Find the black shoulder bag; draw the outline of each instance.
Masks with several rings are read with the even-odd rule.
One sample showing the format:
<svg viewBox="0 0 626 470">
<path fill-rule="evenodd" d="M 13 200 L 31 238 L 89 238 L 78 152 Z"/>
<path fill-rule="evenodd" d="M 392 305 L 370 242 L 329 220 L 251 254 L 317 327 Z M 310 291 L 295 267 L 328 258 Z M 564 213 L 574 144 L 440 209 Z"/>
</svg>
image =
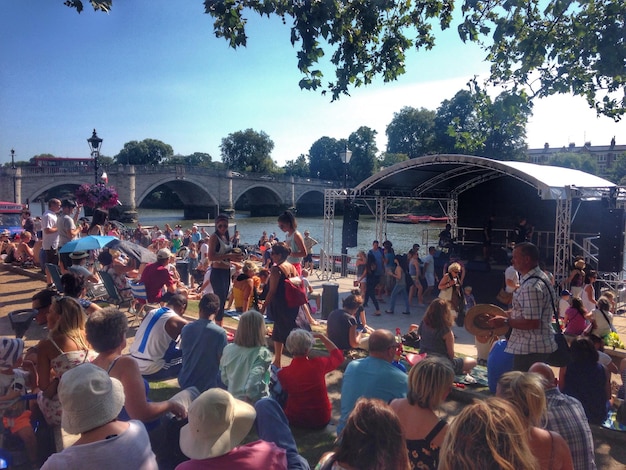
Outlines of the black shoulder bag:
<svg viewBox="0 0 626 470">
<path fill-rule="evenodd" d="M 546 362 L 550 365 L 557 367 L 565 367 L 572 361 L 570 348 L 562 332 L 559 322 L 558 312 L 555 306 L 555 303 L 553 295 L 552 288 L 545 280 L 538 276 L 530 276 L 525 282 L 531 279 L 538 279 L 544 283 L 548 289 L 553 310 L 554 324 L 553 322 L 554 335 L 554 339 L 557 345 L 557 349 L 551 353 Z"/>
</svg>

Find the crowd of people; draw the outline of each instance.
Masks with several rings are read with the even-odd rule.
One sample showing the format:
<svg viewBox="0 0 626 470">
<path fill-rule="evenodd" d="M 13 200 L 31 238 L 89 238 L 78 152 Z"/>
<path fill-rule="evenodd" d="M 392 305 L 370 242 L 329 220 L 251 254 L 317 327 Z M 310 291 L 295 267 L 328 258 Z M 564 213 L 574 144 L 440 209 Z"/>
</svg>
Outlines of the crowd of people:
<svg viewBox="0 0 626 470">
<path fill-rule="evenodd" d="M 239 468 L 310 469 L 310 464 L 299 454 L 290 426 L 318 430 L 333 422 L 325 375 L 347 362 L 342 380 L 336 447 L 321 457 L 316 469 L 442 468 L 447 469 L 499 468 L 596 469 L 589 424 L 602 424 L 611 403 L 610 372 L 626 372 L 626 363 L 611 370 L 600 356 L 601 343 L 591 341 L 611 332 L 612 300 L 604 296 L 596 301 L 593 286 L 595 273 L 576 263 L 570 281 L 572 291 L 582 276 L 579 294 L 594 300 L 591 311 L 583 299 L 563 289 L 565 331 L 571 343 L 571 360 L 556 376 L 549 364 L 556 347 L 552 323 L 557 301 L 551 279 L 539 268 L 539 250 L 524 241 L 513 248 L 511 266 L 517 275 L 504 285 L 512 295 L 506 310 L 489 312 L 481 330 L 489 336 L 488 371 L 493 361 L 495 397 L 469 405 L 449 424 L 438 413 L 457 377 L 471 373 L 478 360 L 456 355 L 454 325 L 463 326 L 466 312 L 475 304 L 471 287 L 465 284 L 465 266 L 452 252 L 442 269 L 435 269 L 435 246 L 421 260 L 417 243 L 406 255 L 396 254 L 390 240 L 357 255 L 357 288 L 344 298 L 341 307 L 329 313 L 325 333 L 310 330 L 314 321 L 309 303 L 291 304 L 291 284 L 312 295 L 306 276 L 313 267 L 310 250 L 317 241 L 299 233 L 296 218 L 288 210 L 277 218 L 285 240 L 264 233 L 258 243 L 260 255 L 245 258 L 238 233 L 230 236 L 228 216 L 217 215 L 213 234 L 178 226 L 153 233 L 139 226 L 131 237 L 155 255 L 154 263 L 142 263 L 113 250 L 101 250 L 96 259 L 121 289 L 132 278 L 145 285 L 149 307 L 125 356 L 128 317 L 116 307 L 100 307 L 86 298 L 86 282 L 95 281 L 83 263 L 91 256 L 75 252 L 56 261 L 63 267 L 63 296 L 49 288 L 33 296 L 33 305 L 45 319 L 49 333 L 21 365 L 21 352 L 0 365 L 11 379 L 5 388 L 10 399 L 16 398 L 15 377 L 28 377 L 28 388 L 39 393 L 31 412 L 48 425 L 80 436 L 74 445 L 56 453 L 36 447 L 24 420 L 13 428 L 27 445 L 34 466 L 44 461 L 42 468 L 77 468 L 88 458 L 92 468 L 155 468 L 173 458 L 178 469 Z M 380 302 L 389 303 L 385 314 L 393 314 L 399 301 L 404 314 L 410 314 L 412 298 L 426 311 L 418 329 L 422 359 L 407 370 L 398 360 L 400 343 L 392 331 L 372 328 L 367 322 L 368 301 L 373 304 L 373 315 L 381 315 Z M 41 222 L 45 260 L 52 263 L 62 242 L 49 241 L 59 231 L 73 238 L 81 233 L 74 202 L 52 200 Z M 149 401 L 150 382 L 177 378 L 182 394 L 161 402 Z M 176 276 L 175 255 L 198 260 L 193 269 L 198 288 Z M 223 318 L 231 306 L 238 315 L 238 327 L 231 338 L 223 327 Z M 106 214 L 101 210 L 88 231 L 105 234 Z M 184 316 L 190 299 L 198 299 L 198 319 L 191 321 Z M 22 347 L 17 339 L 2 344 L 3 354 Z M 348 361 L 345 352 L 360 348 L 366 357 Z M 254 425 L 259 441 L 241 444 Z M 62 222 L 50 223 L 59 208 Z M 325 352 L 312 351 L 318 340 Z M 286 350 L 293 359 L 287 364 L 283 357 Z M 495 333 L 508 329 L 505 340 Z M 268 349 L 268 330 L 274 347 Z"/>
</svg>

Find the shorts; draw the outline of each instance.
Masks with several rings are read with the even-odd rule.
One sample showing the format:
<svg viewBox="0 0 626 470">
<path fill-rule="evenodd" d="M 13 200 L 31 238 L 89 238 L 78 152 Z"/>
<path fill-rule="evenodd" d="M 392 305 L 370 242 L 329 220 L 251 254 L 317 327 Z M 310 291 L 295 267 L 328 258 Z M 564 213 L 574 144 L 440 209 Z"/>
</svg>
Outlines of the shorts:
<svg viewBox="0 0 626 470">
<path fill-rule="evenodd" d="M 312 263 L 313 260 L 312 255 L 313 254 L 309 253 L 303 259 L 303 263 Z"/>
<path fill-rule="evenodd" d="M 454 371 L 455 375 L 462 375 L 463 371 L 464 359 L 460 357 L 456 357 L 452 360 L 452 364 Z"/>
<path fill-rule="evenodd" d="M 52 264 L 56 264 L 58 265 L 59 260 L 58 249 L 51 249 L 47 250 L 44 250 L 45 254 L 45 262 L 48 263 Z"/>
<path fill-rule="evenodd" d="M 72 261 L 70 257 L 70 253 L 59 253 L 59 257 L 60 261 L 67 270 L 71 265 L 72 267 Z"/>
<path fill-rule="evenodd" d="M 427 284 L 428 287 L 434 287 L 435 283 L 435 278 L 434 273 L 425 273 L 425 277 Z"/>
<path fill-rule="evenodd" d="M 3 417 L 3 424 L 5 428 L 9 428 L 12 434 L 14 434 L 23 429 L 27 427 L 31 427 L 31 420 L 30 422 L 31 414 L 31 410 L 26 410 L 20 415 L 16 418 L 9 418 Z"/>
</svg>

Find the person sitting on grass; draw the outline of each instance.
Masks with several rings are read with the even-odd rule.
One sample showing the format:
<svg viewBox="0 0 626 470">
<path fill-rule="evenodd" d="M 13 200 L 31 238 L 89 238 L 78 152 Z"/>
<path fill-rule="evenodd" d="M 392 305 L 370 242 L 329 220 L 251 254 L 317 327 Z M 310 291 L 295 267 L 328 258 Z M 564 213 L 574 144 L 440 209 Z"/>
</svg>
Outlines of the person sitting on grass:
<svg viewBox="0 0 626 470">
<path fill-rule="evenodd" d="M 199 303 L 199 318 L 183 327 L 181 334 L 182 367 L 178 377 L 179 384 L 184 388 L 194 386 L 201 392 L 218 385 L 220 359 L 227 344 L 227 335 L 224 329 L 215 323 L 215 318 L 220 308 L 220 298 L 215 294 L 207 294 L 202 297 Z"/>
<path fill-rule="evenodd" d="M 266 330 L 263 316 L 257 311 L 251 310 L 241 315 L 238 327 L 233 342 L 225 347 L 220 362 L 221 380 L 231 394 L 236 398 L 253 404 L 261 398 L 269 396 L 269 369 L 272 358 L 272 354 L 266 346 Z"/>
<path fill-rule="evenodd" d="M 357 402 L 347 421 L 339 440 L 338 447 L 333 451 L 323 455 L 316 468 L 320 470 L 350 469 L 367 470 L 391 469 L 398 470 L 408 470 L 410 467 L 401 426 L 398 418 L 389 405 L 378 399 L 361 398 Z"/>
<path fill-rule="evenodd" d="M 353 348 L 368 349 L 368 341 L 369 335 L 365 332 L 358 332 L 356 316 L 363 304 L 362 298 L 358 290 L 356 290 L 343 300 L 342 309 L 335 310 L 330 313 L 327 320 L 327 335 L 332 342 L 340 349 L 345 351 Z"/>
<path fill-rule="evenodd" d="M 177 465 L 176 470 L 228 469 L 247 470 L 265 469 L 280 470 L 310 470 L 309 463 L 298 454 L 297 447 L 286 418 L 279 404 L 271 398 L 262 398 L 254 406 L 235 398 L 227 391 L 214 387 L 202 393 L 190 406 L 188 424 L 182 427 L 180 434 L 180 447 L 183 453 L 192 460 Z M 255 424 L 258 440 L 242 445 L 241 443 Z"/>
<path fill-rule="evenodd" d="M 446 359 L 435 356 L 431 356 L 424 359 L 411 368 L 408 378 L 408 390 L 407 397 L 393 400 L 390 405 L 399 418 L 408 451 L 408 456 L 413 468 L 437 468 L 440 449 L 448 429 L 447 421 L 436 415 L 435 411 L 444 402 L 452 387 L 454 380 L 454 372 L 450 364 Z"/>
<path fill-rule="evenodd" d="M 151 447 L 147 432 L 143 424 L 137 421 L 124 422 L 117 419 L 125 400 L 123 385 L 116 378 L 110 378 L 105 370 L 93 364 L 84 363 L 65 373 L 59 387 L 59 396 L 63 409 L 62 427 L 69 434 L 80 434 L 79 439 L 71 446 L 56 454 L 52 454 L 44 464 L 41 470 L 64 470 L 76 468 L 88 468 L 93 470 L 118 469 L 126 468 L 153 470 L 158 468 L 156 459 Z"/>
<path fill-rule="evenodd" d="M 167 295 L 167 306 L 150 311 L 143 320 L 136 333 L 134 341 L 130 348 L 131 355 L 137 362 L 142 375 L 148 380 L 153 381 L 166 380 L 177 376 L 182 366 L 182 353 L 178 345 L 182 329 L 188 322 L 183 316 L 187 307 L 187 299 L 182 294 Z"/>
<path fill-rule="evenodd" d="M 115 307 L 108 307 L 91 315 L 88 319 L 85 327 L 87 339 L 98 355 L 92 362 L 106 371 L 112 377 L 120 381 L 124 389 L 125 395 L 124 405 L 118 419 L 125 421 L 135 419 L 144 422 L 148 430 L 155 428 L 158 423 L 157 419 L 169 412 L 180 418 L 186 417 L 186 411 L 181 405 L 174 401 L 152 402 L 147 399 L 149 385 L 141 375 L 137 362 L 130 356 L 121 354 L 126 347 L 126 336 L 128 329 L 128 321 L 126 315 Z"/>
<path fill-rule="evenodd" d="M 471 404 L 465 407 L 452 422 L 442 445 L 440 452 L 439 470 L 468 470 L 483 469 L 520 470 L 536 470 L 540 468 L 537 461 L 530 450 L 528 434 L 522 421 L 514 406 L 499 398 L 490 398 L 486 400 L 476 400 Z"/>
<path fill-rule="evenodd" d="M 290 424 L 299 427 L 315 429 L 325 427 L 331 420 L 331 404 L 328 397 L 325 379 L 325 375 L 338 367 L 343 361 L 343 354 L 323 333 L 313 333 L 300 329 L 295 329 L 289 335 L 286 342 L 286 347 L 293 357 L 291 364 L 279 370 L 277 374 L 282 388 L 287 394 L 287 400 L 285 406 L 285 412 Z M 329 353 L 329 356 L 309 356 L 316 339 L 320 340 Z"/>
<path fill-rule="evenodd" d="M 454 336 L 451 329 L 453 321 L 448 301 L 438 298 L 433 300 L 427 309 L 423 320 L 418 329 L 421 338 L 420 349 L 420 353 L 424 353 L 441 356 L 450 360 L 456 375 L 468 373 L 476 366 L 476 360 L 469 357 L 455 357 L 454 344 Z"/>
</svg>

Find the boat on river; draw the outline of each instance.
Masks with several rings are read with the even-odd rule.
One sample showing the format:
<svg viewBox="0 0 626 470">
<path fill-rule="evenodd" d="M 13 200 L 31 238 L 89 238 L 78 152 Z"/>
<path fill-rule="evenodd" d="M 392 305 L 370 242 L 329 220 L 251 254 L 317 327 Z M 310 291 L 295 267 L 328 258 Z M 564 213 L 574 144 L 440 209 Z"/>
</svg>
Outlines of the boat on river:
<svg viewBox="0 0 626 470">
<path fill-rule="evenodd" d="M 388 215 L 387 221 L 392 223 L 411 224 L 425 223 L 438 222 L 443 223 L 448 222 L 448 217 L 444 216 L 418 215 L 410 215 Z"/>
</svg>

